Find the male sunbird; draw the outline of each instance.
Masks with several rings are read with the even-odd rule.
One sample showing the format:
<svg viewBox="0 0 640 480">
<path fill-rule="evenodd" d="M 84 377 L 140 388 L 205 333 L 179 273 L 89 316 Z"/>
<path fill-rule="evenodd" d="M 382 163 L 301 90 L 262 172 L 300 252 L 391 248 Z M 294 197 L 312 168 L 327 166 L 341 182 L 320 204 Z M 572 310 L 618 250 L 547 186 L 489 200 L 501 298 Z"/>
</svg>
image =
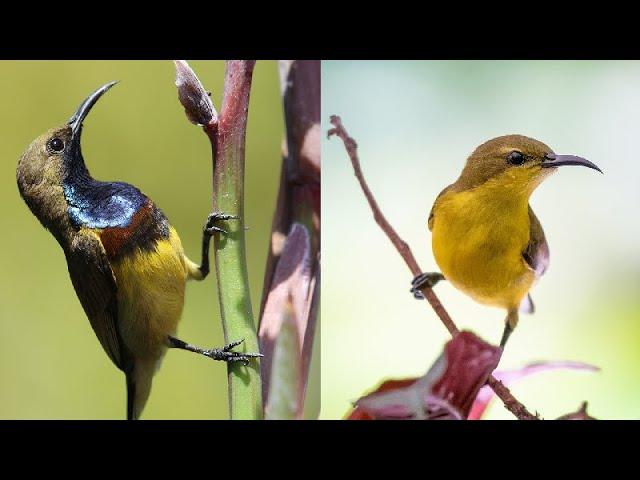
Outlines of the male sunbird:
<svg viewBox="0 0 640 480">
<path fill-rule="evenodd" d="M 518 322 L 518 312 L 533 313 L 534 307 L 529 292 L 533 285 L 545 272 L 549 263 L 549 248 L 540 222 L 529 205 L 529 198 L 537 186 L 561 166 L 578 165 L 601 171 L 594 163 L 575 155 L 557 155 L 544 143 L 522 135 L 506 135 L 484 142 L 470 155 L 459 178 L 438 195 L 428 217 L 428 227 L 432 234 L 432 251 L 441 272 L 424 273 L 414 278 L 411 290 L 417 298 L 421 298 L 420 289 L 427 284 L 432 287 L 440 280 L 447 279 L 458 289 L 480 303 L 507 309 L 504 331 L 500 344 L 503 348 Z"/>
<path fill-rule="evenodd" d="M 35 139 L 20 158 L 17 169 L 17 182 L 22 198 L 44 227 L 50 231 L 63 249 L 74 289 L 97 337 L 111 360 L 126 376 L 128 419 L 138 419 L 150 394 L 153 377 L 168 347 L 180 348 L 205 355 L 215 360 L 248 362 L 250 358 L 262 355 L 251 353 L 240 353 L 230 350 L 242 342 L 234 342 L 221 348 L 205 349 L 184 342 L 174 337 L 183 310 L 185 283 L 189 279 L 202 280 L 209 274 L 209 245 L 211 235 L 227 233 L 218 222 L 239 218 L 221 213 L 210 213 L 203 230 L 202 259 L 199 267 L 185 255 L 178 235 L 160 209 L 134 186 L 121 182 L 103 182 L 92 178 L 83 159 L 80 142 L 83 121 L 98 99 L 117 82 L 110 82 L 93 92 L 80 106 L 68 122 L 47 132 Z"/>
</svg>

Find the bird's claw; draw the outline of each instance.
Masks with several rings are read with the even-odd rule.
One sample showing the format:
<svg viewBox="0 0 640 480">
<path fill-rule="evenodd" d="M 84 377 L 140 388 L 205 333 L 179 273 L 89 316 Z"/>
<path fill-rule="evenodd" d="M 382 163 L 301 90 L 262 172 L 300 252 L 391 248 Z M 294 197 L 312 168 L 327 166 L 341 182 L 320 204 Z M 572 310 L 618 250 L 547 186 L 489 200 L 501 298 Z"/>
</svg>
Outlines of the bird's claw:
<svg viewBox="0 0 640 480">
<path fill-rule="evenodd" d="M 242 340 L 235 341 L 230 343 L 226 345 L 221 349 L 224 351 L 229 351 L 235 347 L 243 343 L 244 341 L 244 339 L 240 339 Z"/>
<path fill-rule="evenodd" d="M 413 279 L 411 283 L 412 287 L 411 287 L 410 291 L 416 299 L 423 299 L 424 295 L 422 294 L 421 289 L 425 287 L 433 288 L 438 282 L 445 279 L 445 278 L 441 273 L 437 272 L 426 272 L 418 275 Z"/>
<path fill-rule="evenodd" d="M 420 290 L 412 288 L 410 291 L 410 293 L 412 293 L 415 299 L 421 300 L 424 299 L 424 296 Z"/>
<path fill-rule="evenodd" d="M 234 219 L 236 220 L 240 218 L 235 215 L 231 215 L 220 212 L 212 212 L 208 217 L 203 230 L 206 234 L 211 235 L 217 232 L 225 234 L 228 234 L 228 232 L 220 227 L 216 226 L 216 223 L 220 221 L 225 221 Z"/>
<path fill-rule="evenodd" d="M 244 366 L 248 365 L 251 358 L 256 358 L 263 357 L 263 354 L 258 353 L 235 352 L 231 350 L 245 341 L 242 338 L 241 340 L 230 343 L 221 348 L 206 350 L 205 355 L 215 360 L 230 362 L 242 362 Z"/>
</svg>

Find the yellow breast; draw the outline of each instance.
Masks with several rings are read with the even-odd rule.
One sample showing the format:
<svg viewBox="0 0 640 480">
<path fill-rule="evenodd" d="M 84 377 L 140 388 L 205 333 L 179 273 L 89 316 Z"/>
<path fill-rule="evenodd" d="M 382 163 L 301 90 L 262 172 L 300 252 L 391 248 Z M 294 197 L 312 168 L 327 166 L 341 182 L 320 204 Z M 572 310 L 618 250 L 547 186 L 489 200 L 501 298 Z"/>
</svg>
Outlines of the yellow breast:
<svg viewBox="0 0 640 480">
<path fill-rule="evenodd" d="M 177 233 L 171 227 L 169 239 L 158 241 L 155 251 L 137 251 L 111 263 L 116 279 L 118 291 L 118 314 L 121 333 L 124 341 L 132 352 L 138 357 L 158 358 L 164 352 L 166 335 L 174 335 L 182 313 L 186 278 L 183 250 Z"/>
<path fill-rule="evenodd" d="M 529 241 L 530 227 L 528 212 L 528 199 L 515 201 L 513 196 L 503 195 L 491 185 L 484 185 L 468 191 L 444 193 L 434 205 L 434 218 L 432 228 L 432 247 L 435 259 L 446 279 L 459 289 L 481 303 L 509 309 L 516 309 L 533 284 L 535 277 L 521 255 Z"/>
</svg>

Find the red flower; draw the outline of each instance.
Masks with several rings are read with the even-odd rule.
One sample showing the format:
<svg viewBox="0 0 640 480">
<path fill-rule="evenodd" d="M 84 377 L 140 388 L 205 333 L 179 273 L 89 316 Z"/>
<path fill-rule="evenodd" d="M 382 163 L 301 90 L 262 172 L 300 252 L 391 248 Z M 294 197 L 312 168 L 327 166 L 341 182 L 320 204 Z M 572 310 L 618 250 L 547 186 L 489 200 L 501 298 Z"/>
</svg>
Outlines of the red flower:
<svg viewBox="0 0 640 480">
<path fill-rule="evenodd" d="M 354 420 L 409 419 L 480 419 L 495 395 L 492 389 L 484 384 L 500 360 L 501 350 L 485 342 L 471 332 L 461 332 L 445 345 L 444 352 L 425 375 L 419 378 L 397 379 L 385 381 L 374 391 L 358 400 L 346 419 Z M 492 373 L 494 377 L 507 385 L 524 377 L 547 370 L 564 369 L 598 371 L 597 367 L 585 363 L 568 361 L 532 363 L 522 368 Z M 593 419 L 586 412 L 586 402 L 581 409 L 559 419 Z"/>
<path fill-rule="evenodd" d="M 425 375 L 417 379 L 391 380 L 385 382 L 372 393 L 358 400 L 354 409 L 347 418 L 352 419 L 459 419 L 466 418 L 479 391 L 499 362 L 502 350 L 485 342 L 471 332 L 461 332 L 445 345 L 444 352 Z"/>
</svg>

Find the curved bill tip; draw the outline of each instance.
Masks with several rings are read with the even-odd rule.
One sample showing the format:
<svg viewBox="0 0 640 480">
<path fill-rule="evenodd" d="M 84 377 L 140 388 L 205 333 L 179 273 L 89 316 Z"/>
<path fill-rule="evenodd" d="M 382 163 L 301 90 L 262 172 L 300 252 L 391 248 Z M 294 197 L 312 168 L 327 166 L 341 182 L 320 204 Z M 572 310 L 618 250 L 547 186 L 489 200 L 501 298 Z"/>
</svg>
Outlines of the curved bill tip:
<svg viewBox="0 0 640 480">
<path fill-rule="evenodd" d="M 552 167 L 557 167 L 561 166 L 572 165 L 582 166 L 596 170 L 601 173 L 603 173 L 601 169 L 597 165 L 590 161 L 584 158 L 578 156 L 572 155 L 562 155 L 548 154 L 544 162 L 540 165 L 547 168 Z"/>
<path fill-rule="evenodd" d="M 112 81 L 97 89 L 84 100 L 70 119 L 68 123 L 71 127 L 74 134 L 80 129 L 83 121 L 99 98 L 108 90 L 119 81 Z"/>
</svg>

